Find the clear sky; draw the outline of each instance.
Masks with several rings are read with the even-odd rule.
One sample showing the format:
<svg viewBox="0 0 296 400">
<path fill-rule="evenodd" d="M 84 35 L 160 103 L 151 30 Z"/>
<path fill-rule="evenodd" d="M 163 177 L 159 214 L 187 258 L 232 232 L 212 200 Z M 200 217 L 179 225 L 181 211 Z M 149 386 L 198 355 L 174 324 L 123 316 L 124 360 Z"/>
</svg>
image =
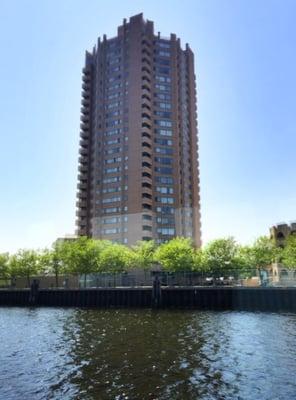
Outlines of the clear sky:
<svg viewBox="0 0 296 400">
<path fill-rule="evenodd" d="M 93 47 L 99 35 L 114 36 L 122 19 L 143 12 L 145 18 L 155 22 L 155 29 L 167 37 L 172 31 L 180 37 L 183 45 L 188 41 L 196 56 L 196 64 L 200 142 L 200 164 L 203 242 L 219 237 L 233 235 L 239 242 L 250 242 L 257 236 L 268 233 L 268 228 L 274 223 L 296 219 L 296 28 L 295 20 L 296 4 L 294 0 L 263 1 L 245 0 L 153 0 L 147 1 L 41 0 L 1 0 L 0 15 L 0 47 L 1 51 L 0 72 L 0 251 L 13 251 L 22 247 L 42 247 L 50 244 L 59 236 L 74 232 L 76 186 L 80 114 L 81 74 L 85 50 Z"/>
</svg>

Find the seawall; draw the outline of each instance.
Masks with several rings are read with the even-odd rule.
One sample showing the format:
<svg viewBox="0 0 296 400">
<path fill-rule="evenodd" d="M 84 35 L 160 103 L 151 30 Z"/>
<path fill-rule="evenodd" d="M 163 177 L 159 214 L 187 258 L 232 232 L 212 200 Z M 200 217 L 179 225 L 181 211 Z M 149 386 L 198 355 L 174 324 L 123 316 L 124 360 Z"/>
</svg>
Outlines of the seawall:
<svg viewBox="0 0 296 400">
<path fill-rule="evenodd" d="M 70 289 L 42 289 L 33 295 L 29 289 L 0 290 L 0 306 L 39 306 L 62 307 L 81 307 L 114 308 L 119 307 L 130 308 L 134 307 L 139 308 L 177 308 L 207 310 L 237 310 L 260 311 L 272 311 L 296 312 L 296 288 L 245 288 L 229 287 L 225 288 L 217 287 L 162 287 L 157 293 L 150 288 L 128 288 L 123 288 Z"/>
</svg>

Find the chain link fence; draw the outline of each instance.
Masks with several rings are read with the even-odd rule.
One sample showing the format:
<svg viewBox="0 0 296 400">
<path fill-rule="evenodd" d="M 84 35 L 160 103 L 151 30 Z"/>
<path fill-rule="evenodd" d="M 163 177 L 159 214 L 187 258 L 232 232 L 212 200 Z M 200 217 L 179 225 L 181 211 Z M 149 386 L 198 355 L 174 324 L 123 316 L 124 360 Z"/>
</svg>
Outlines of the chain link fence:
<svg viewBox="0 0 296 400">
<path fill-rule="evenodd" d="M 0 288 L 22 289 L 29 288 L 34 279 L 38 281 L 40 289 L 60 288 L 69 289 L 127 287 L 152 287 L 154 278 L 157 275 L 162 286 L 172 287 L 193 286 L 197 286 L 232 287 L 236 286 L 245 287 L 258 287 L 262 286 L 269 287 L 296 287 L 296 270 L 287 271 L 283 270 L 276 275 L 268 270 L 262 270 L 250 269 L 248 270 L 231 270 L 218 273 L 204 272 L 175 272 L 155 271 L 133 270 L 128 272 L 112 274 L 113 273 L 101 273 L 82 275 L 62 275 L 57 277 L 53 276 L 32 276 L 30 279 L 23 277 L 12 279 L 0 278 Z"/>
</svg>

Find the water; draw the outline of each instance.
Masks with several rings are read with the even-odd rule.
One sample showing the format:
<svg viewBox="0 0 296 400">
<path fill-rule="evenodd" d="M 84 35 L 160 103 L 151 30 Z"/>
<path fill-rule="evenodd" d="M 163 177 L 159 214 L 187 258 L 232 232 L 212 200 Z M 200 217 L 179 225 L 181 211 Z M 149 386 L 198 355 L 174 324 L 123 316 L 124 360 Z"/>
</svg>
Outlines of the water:
<svg viewBox="0 0 296 400">
<path fill-rule="evenodd" d="M 254 400 L 296 399 L 296 315 L 284 314 L 231 312 L 116 310 L 53 309 L 0 308 L 0 400 L 79 399 L 87 400 L 96 399 L 140 399 L 185 399 L 250 399 Z"/>
</svg>

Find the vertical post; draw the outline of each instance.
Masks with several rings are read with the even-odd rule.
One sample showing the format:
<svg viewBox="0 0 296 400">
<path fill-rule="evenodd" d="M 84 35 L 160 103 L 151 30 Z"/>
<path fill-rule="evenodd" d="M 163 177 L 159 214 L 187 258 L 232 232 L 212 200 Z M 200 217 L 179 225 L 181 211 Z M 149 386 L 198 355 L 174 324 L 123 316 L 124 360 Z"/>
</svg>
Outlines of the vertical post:
<svg viewBox="0 0 296 400">
<path fill-rule="evenodd" d="M 155 275 L 154 280 L 153 278 L 152 295 L 152 308 L 158 308 L 160 307 L 162 302 L 161 299 L 161 283 L 158 275 Z"/>
<path fill-rule="evenodd" d="M 37 304 L 38 300 L 39 284 L 37 280 L 35 279 L 34 278 L 32 285 L 31 283 L 29 298 L 29 305 L 33 305 L 32 306 Z"/>
</svg>

